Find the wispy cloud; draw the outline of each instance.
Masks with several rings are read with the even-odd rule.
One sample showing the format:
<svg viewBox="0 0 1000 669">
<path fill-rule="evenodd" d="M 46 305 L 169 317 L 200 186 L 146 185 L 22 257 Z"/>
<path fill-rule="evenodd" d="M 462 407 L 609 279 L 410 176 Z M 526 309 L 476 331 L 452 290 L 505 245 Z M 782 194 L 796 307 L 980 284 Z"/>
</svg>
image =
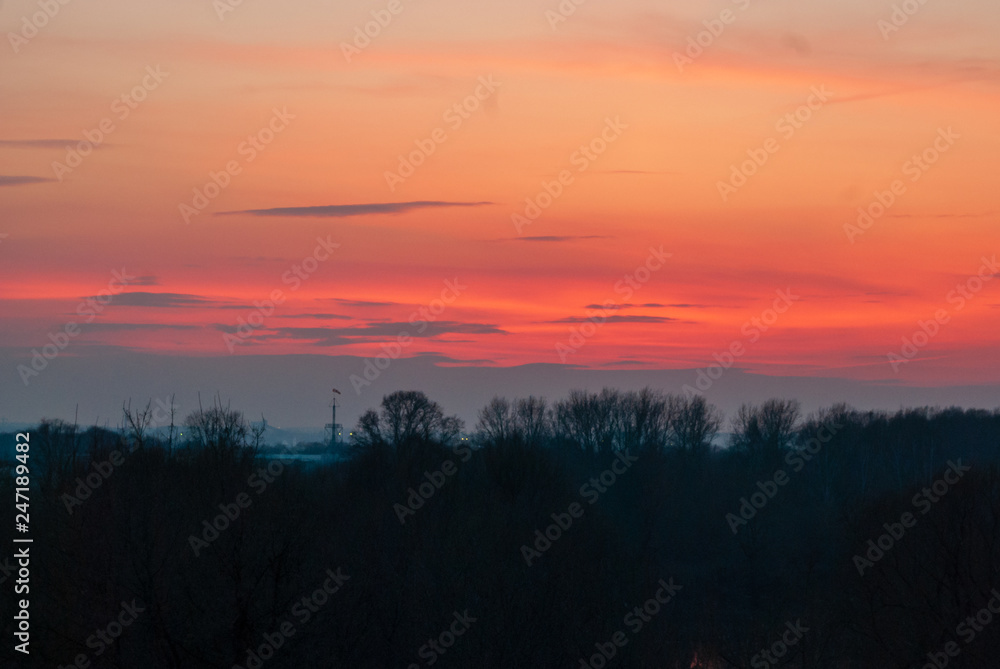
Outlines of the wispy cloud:
<svg viewBox="0 0 1000 669">
<path fill-rule="evenodd" d="M 50 182 L 56 181 L 55 179 L 30 176 L 10 176 L 0 175 L 0 186 L 12 186 L 34 184 Z"/>
<path fill-rule="evenodd" d="M 640 304 L 626 303 L 620 304 L 606 305 L 594 304 L 587 305 L 583 308 L 590 309 L 612 310 L 636 308 L 655 308 L 676 307 L 681 307 L 702 306 L 700 305 L 691 305 L 675 304 L 667 305 L 659 303 L 644 303 Z"/>
<path fill-rule="evenodd" d="M 291 334 L 304 334 L 308 336 L 323 333 L 334 333 L 346 336 L 373 337 L 398 336 L 402 331 L 410 332 L 411 336 L 430 337 L 451 333 L 470 334 L 508 334 L 496 325 L 470 322 L 442 321 L 429 323 L 423 323 L 427 327 L 420 333 L 416 332 L 413 324 L 406 322 L 369 323 L 360 327 L 331 329 L 319 328 L 283 328 Z"/>
<path fill-rule="evenodd" d="M 397 302 L 379 301 L 372 301 L 354 300 L 335 298 L 334 301 L 346 306 L 361 307 L 381 307 L 394 306 L 400 303 Z"/>
<path fill-rule="evenodd" d="M 495 203 L 487 202 L 411 201 L 413 202 L 381 203 L 295 207 L 286 207 L 218 212 L 215 216 L 235 215 L 309 217 L 334 217 L 332 218 L 385 214 L 396 214 L 419 209 L 462 207 L 474 207 L 490 205 Z"/>
<path fill-rule="evenodd" d="M 611 368 L 622 366 L 636 366 L 649 365 L 648 361 L 644 361 L 635 359 L 618 359 L 620 360 L 606 362 L 599 365 L 600 367 Z"/>
<path fill-rule="evenodd" d="M 0 147 L 15 148 L 61 149 L 68 145 L 74 145 L 79 143 L 80 139 L 30 139 L 28 140 L 0 140 Z M 105 145 L 102 144 L 93 148 L 100 148 Z"/>
<path fill-rule="evenodd" d="M 143 323 L 93 323 L 87 325 L 87 331 L 105 331 L 109 332 L 122 331 L 166 330 L 194 330 L 202 326 L 179 324 Z"/>
<path fill-rule="evenodd" d="M 166 293 L 138 292 L 123 293 L 114 297 L 113 304 L 119 306 L 153 307 L 158 308 L 181 308 L 203 306 L 210 303 L 206 298 L 191 294 Z"/>
<path fill-rule="evenodd" d="M 982 218 L 994 215 L 995 211 L 980 213 L 959 213 L 927 214 L 888 214 L 888 218 L 917 218 L 922 219 L 939 218 L 943 219 L 954 218 Z"/>
<path fill-rule="evenodd" d="M 305 319 L 328 320 L 352 320 L 351 316 L 336 314 L 312 313 L 303 313 L 301 314 L 295 314 L 282 316 L 283 318 L 294 319 Z"/>
<path fill-rule="evenodd" d="M 610 323 L 663 323 L 677 321 L 677 319 L 667 317 L 645 316 L 638 315 L 632 316 L 623 316 L 613 315 L 605 318 L 603 322 Z M 580 317 L 571 317 L 547 322 L 560 324 L 567 323 L 575 324 L 580 323 L 591 322 L 592 318 Z"/>
<path fill-rule="evenodd" d="M 596 170 L 591 173 L 596 174 L 604 174 L 627 175 L 655 175 L 678 174 L 677 172 L 665 171 L 630 170 Z"/>
<path fill-rule="evenodd" d="M 317 346 L 338 346 L 361 343 L 383 341 L 387 338 L 397 338 L 401 333 L 420 338 L 431 338 L 448 334 L 508 334 L 506 331 L 492 324 L 440 321 L 427 324 L 421 333 L 410 323 L 399 322 L 369 323 L 364 326 L 340 328 L 306 327 L 289 327 L 275 328 L 272 333 L 265 336 L 260 339 L 291 339 L 310 343 Z M 224 331 L 228 331 L 231 326 L 217 326 Z"/>
<path fill-rule="evenodd" d="M 611 236 L 591 235 L 585 236 L 536 236 L 516 237 L 511 239 L 515 241 L 534 242 L 564 242 L 581 240 L 600 239 L 611 239 Z"/>
<path fill-rule="evenodd" d="M 451 366 L 464 366 L 469 365 L 473 366 L 484 365 L 496 365 L 496 360 L 484 358 L 474 359 L 457 359 L 440 352 L 431 351 L 433 352 L 418 352 L 409 357 L 430 360 L 436 365 Z"/>
</svg>

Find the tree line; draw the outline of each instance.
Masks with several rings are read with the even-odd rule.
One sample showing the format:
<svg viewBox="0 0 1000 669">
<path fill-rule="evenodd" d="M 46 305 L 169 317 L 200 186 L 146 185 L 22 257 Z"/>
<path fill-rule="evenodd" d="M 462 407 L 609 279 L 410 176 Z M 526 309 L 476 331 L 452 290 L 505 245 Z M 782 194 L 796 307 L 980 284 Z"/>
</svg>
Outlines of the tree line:
<svg viewBox="0 0 1000 669">
<path fill-rule="evenodd" d="M 804 416 L 797 401 L 778 398 L 745 405 L 728 418 L 703 398 L 645 390 L 576 391 L 551 403 L 540 397 L 493 398 L 469 428 L 420 391 L 393 392 L 359 418 L 347 461 L 304 464 L 272 458 L 260 424 L 219 401 L 159 430 L 152 429 L 149 407 L 124 406 L 119 429 L 87 428 L 47 419 L 31 432 L 33 651 L 27 660 L 5 643 L 0 659 L 20 666 L 165 667 L 611 667 L 866 667 L 989 666 L 1000 651 L 1000 624 L 984 622 L 1000 580 L 1000 412 L 942 407 L 871 411 L 838 404 Z M 13 598 L 4 597 L 4 636 L 13 639 Z M 0 587 L 11 588 L 17 571 L 0 561 Z M 13 500 L 13 476 L 4 475 L 0 495 Z M 7 522 L 0 534 L 8 546 L 14 530 Z M 133 613 L 122 628 L 124 607 Z"/>
</svg>

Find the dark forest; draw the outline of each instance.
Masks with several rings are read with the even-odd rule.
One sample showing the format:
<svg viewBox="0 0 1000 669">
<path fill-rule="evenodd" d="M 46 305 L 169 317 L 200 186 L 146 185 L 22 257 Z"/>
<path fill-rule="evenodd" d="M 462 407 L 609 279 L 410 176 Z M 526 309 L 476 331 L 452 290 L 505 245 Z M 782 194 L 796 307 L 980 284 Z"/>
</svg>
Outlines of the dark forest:
<svg viewBox="0 0 1000 669">
<path fill-rule="evenodd" d="M 855 668 L 991 667 L 1000 653 L 1000 484 L 1000 411 L 924 408 L 866 412 L 839 404 L 805 416 L 795 401 L 776 399 L 746 404 L 728 418 L 700 397 L 605 389 L 599 393 L 579 391 L 552 403 L 536 397 L 492 400 L 469 428 L 421 392 L 395 392 L 364 414 L 335 458 L 314 463 L 282 458 L 248 417 L 220 401 L 154 430 L 148 407 L 125 406 L 118 431 L 45 420 L 30 433 L 32 516 L 31 582 L 32 654 L 17 666 L 244 669 L 255 667 L 480 667 Z M 14 601 L 4 601 L 4 637 L 14 638 Z M 0 476 L 4 498 L 13 497 L 14 475 Z M 0 580 L 17 579 L 16 564 L 1 564 Z M 5 643 L 3 663 L 14 667 L 15 652 Z"/>
</svg>

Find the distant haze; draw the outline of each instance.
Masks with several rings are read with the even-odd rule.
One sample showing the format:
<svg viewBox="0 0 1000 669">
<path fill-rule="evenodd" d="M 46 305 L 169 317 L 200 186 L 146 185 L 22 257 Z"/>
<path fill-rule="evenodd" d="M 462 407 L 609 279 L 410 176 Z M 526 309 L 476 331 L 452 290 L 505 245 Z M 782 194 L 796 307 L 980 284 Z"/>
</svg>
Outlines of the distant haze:
<svg viewBox="0 0 1000 669">
<path fill-rule="evenodd" d="M 210 404 L 217 395 L 255 420 L 262 415 L 275 427 L 322 427 L 330 418 L 329 404 L 334 386 L 341 391 L 338 421 L 350 430 L 363 410 L 376 406 L 384 395 L 398 389 L 419 389 L 473 427 L 478 410 L 494 396 L 520 397 L 532 394 L 558 400 L 572 389 L 598 390 L 605 386 L 627 389 L 649 386 L 677 394 L 697 379 L 697 370 L 588 370 L 559 365 L 529 365 L 506 368 L 438 366 L 434 358 L 422 357 L 396 360 L 357 396 L 349 377 L 363 374 L 365 359 L 344 356 L 299 355 L 277 356 L 232 356 L 193 358 L 118 351 L 104 352 L 101 356 L 59 357 L 26 388 L 17 377 L 9 351 L 0 353 L 0 367 L 4 372 L 0 402 L 0 417 L 9 421 L 35 421 L 45 416 L 72 420 L 78 404 L 81 424 L 118 424 L 122 402 L 130 398 L 136 403 L 160 399 L 166 402 L 175 392 L 181 418 L 197 408 L 199 391 L 203 404 Z M 758 402 L 773 396 L 800 400 L 806 412 L 840 401 L 857 407 L 895 409 L 904 406 L 929 405 L 1000 408 L 1000 386 L 906 387 L 838 379 L 762 376 L 731 368 L 712 384 L 705 396 L 731 416 L 741 402 Z"/>
</svg>

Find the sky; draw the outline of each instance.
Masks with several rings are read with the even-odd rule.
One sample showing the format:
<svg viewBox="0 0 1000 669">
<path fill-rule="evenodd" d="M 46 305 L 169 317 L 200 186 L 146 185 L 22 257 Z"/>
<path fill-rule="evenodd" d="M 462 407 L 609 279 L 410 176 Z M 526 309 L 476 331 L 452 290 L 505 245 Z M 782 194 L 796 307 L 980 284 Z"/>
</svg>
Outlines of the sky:
<svg viewBox="0 0 1000 669">
<path fill-rule="evenodd" d="M 430 361 L 429 374 L 444 375 L 454 396 L 487 394 L 482 380 L 521 368 L 525 396 L 565 371 L 669 372 L 669 392 L 697 386 L 700 369 L 714 372 L 699 390 L 715 392 L 737 375 L 788 381 L 774 392 L 821 380 L 882 389 L 879 402 L 893 404 L 907 388 L 934 389 L 933 397 L 948 402 L 947 388 L 982 386 L 981 405 L 998 406 L 1000 277 L 995 157 L 999 150 L 1000 7 L 983 1 L 798 3 L 787 0 L 607 2 L 404 0 L 366 2 L 179 0 L 169 3 L 4 0 L 0 8 L 0 349 L 3 418 L 25 420 L 61 413 L 92 395 L 92 382 L 70 370 L 106 369 L 101 392 L 161 396 L 164 388 L 126 385 L 124 363 L 152 375 L 164 359 L 190 371 L 218 360 L 218 377 L 170 391 L 240 396 L 245 382 L 229 370 L 303 356 L 330 363 L 328 384 L 366 402 L 422 375 L 391 377 L 397 358 Z M 306 391 L 292 386 L 279 392 L 304 400 Z M 474 383 L 460 371 L 482 369 Z M 384 368 L 363 376 L 369 360 Z"/>
</svg>

